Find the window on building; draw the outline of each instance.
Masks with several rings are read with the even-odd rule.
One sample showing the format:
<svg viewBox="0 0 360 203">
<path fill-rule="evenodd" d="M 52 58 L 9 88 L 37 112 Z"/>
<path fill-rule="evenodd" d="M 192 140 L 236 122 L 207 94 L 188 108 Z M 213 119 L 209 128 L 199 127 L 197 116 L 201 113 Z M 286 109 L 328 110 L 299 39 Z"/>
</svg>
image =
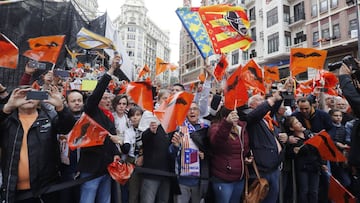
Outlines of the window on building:
<svg viewBox="0 0 360 203">
<path fill-rule="evenodd" d="M 248 51 L 243 51 L 242 54 L 242 59 L 243 61 L 247 61 L 249 58 L 249 56 Z"/>
<path fill-rule="evenodd" d="M 318 46 L 319 42 L 318 44 L 319 37 L 319 33 L 320 32 L 317 31 L 313 32 L 313 44 L 314 46 Z"/>
<path fill-rule="evenodd" d="M 239 62 L 239 51 L 237 50 L 235 51 L 233 51 L 231 57 L 231 64 L 234 65 L 238 64 Z"/>
<path fill-rule="evenodd" d="M 249 56 L 251 57 L 249 58 L 252 58 L 257 57 L 257 53 L 256 50 L 251 50 L 251 52 Z"/>
<path fill-rule="evenodd" d="M 279 33 L 275 33 L 273 34 L 268 36 L 268 53 L 272 53 L 278 51 L 279 51 Z"/>
<path fill-rule="evenodd" d="M 127 50 L 128 56 L 133 57 L 134 56 L 134 52 L 132 51 L 128 51 Z"/>
<path fill-rule="evenodd" d="M 134 34 L 128 34 L 127 37 L 127 39 L 131 40 L 135 40 L 136 39 L 136 35 Z"/>
<path fill-rule="evenodd" d="M 328 11 L 328 0 L 321 0 L 320 3 L 320 13 L 322 13 Z"/>
<path fill-rule="evenodd" d="M 255 42 L 256 40 L 256 28 L 251 28 L 250 33 L 251 37 Z"/>
<path fill-rule="evenodd" d="M 255 7 L 254 7 L 250 9 L 249 12 L 249 20 L 256 20 L 256 18 Z"/>
<path fill-rule="evenodd" d="M 330 37 L 329 28 L 325 28 L 321 30 L 322 38 L 323 39 L 330 39 Z"/>
<path fill-rule="evenodd" d="M 284 36 L 285 34 L 285 46 L 288 46 L 286 47 L 291 46 L 291 32 L 285 31 Z"/>
<path fill-rule="evenodd" d="M 304 2 L 302 2 L 300 3 L 295 5 L 294 8 L 294 22 L 296 22 L 300 20 L 304 20 L 305 19 L 304 6 Z"/>
<path fill-rule="evenodd" d="M 294 35 L 296 36 L 294 39 L 294 44 L 298 44 L 302 42 L 306 41 L 306 34 L 305 36 L 303 31 L 300 32 L 298 32 Z"/>
<path fill-rule="evenodd" d="M 278 13 L 277 9 L 278 10 L 276 6 L 275 8 L 267 12 L 267 27 L 269 27 L 278 23 Z"/>
<path fill-rule="evenodd" d="M 316 17 L 317 15 L 317 11 L 318 7 L 317 9 L 317 3 L 316 3 L 312 5 L 311 11 L 311 15 L 312 17 Z"/>
<path fill-rule="evenodd" d="M 283 6 L 284 16 L 284 22 L 286 22 L 290 23 L 290 7 L 285 5 Z"/>
<path fill-rule="evenodd" d="M 335 38 L 338 39 L 341 37 L 340 26 L 339 24 L 334 24 L 333 27 L 333 37 L 337 37 Z"/>
<path fill-rule="evenodd" d="M 353 30 L 357 30 L 357 26 L 358 24 L 356 19 L 353 19 L 349 21 L 349 35 L 351 35 L 351 31 Z"/>
<path fill-rule="evenodd" d="M 128 32 L 136 32 L 136 27 L 128 27 Z"/>
<path fill-rule="evenodd" d="M 331 0 L 331 8 L 337 8 L 338 6 L 338 0 Z"/>
<path fill-rule="evenodd" d="M 127 41 L 127 48 L 135 48 L 135 41 Z"/>
</svg>

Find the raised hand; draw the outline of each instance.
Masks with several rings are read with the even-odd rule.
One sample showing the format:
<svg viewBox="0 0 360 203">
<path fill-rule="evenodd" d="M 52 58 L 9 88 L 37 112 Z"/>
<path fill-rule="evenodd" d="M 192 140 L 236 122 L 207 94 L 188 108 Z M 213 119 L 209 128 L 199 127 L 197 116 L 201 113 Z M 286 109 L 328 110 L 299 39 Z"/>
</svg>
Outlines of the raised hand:
<svg viewBox="0 0 360 203">
<path fill-rule="evenodd" d="M 116 54 L 113 59 L 111 63 L 110 69 L 108 70 L 108 74 L 113 75 L 115 70 L 120 68 L 122 64 L 122 59 L 121 55 L 117 54 Z"/>
<path fill-rule="evenodd" d="M 149 126 L 150 131 L 155 134 L 156 134 L 157 128 L 158 128 L 158 124 L 155 122 L 151 122 Z"/>
<path fill-rule="evenodd" d="M 31 88 L 22 89 L 18 88 L 14 89 L 9 98 L 7 103 L 5 104 L 3 108 L 3 112 L 9 114 L 14 110 L 19 107 L 27 103 L 30 103 L 31 101 L 26 99 L 26 96 L 27 92 L 31 91 Z"/>
<path fill-rule="evenodd" d="M 229 123 L 233 123 L 233 125 L 237 125 L 238 120 L 239 122 L 239 117 L 237 113 L 237 111 L 233 111 L 231 112 L 230 112 L 226 119 L 227 122 Z"/>
<path fill-rule="evenodd" d="M 171 140 L 172 144 L 176 147 L 179 147 L 181 142 L 181 137 L 179 133 L 177 132 L 175 132 Z"/>
<path fill-rule="evenodd" d="M 52 85 L 50 86 L 50 90 L 48 91 L 49 95 L 49 99 L 43 101 L 50 104 L 54 106 L 56 111 L 60 111 L 63 110 L 64 106 L 63 96 L 62 95 L 59 91 L 59 90 L 56 86 Z"/>
</svg>

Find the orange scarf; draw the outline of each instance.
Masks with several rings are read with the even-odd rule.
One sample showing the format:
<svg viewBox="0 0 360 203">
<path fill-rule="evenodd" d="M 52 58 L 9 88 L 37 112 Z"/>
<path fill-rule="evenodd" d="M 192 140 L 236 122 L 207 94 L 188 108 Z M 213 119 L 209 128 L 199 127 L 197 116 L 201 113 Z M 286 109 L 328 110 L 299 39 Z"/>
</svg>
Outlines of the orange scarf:
<svg viewBox="0 0 360 203">
<path fill-rule="evenodd" d="M 267 123 L 268 126 L 271 131 L 274 131 L 274 127 L 273 120 L 270 115 L 270 112 L 268 112 L 264 117 L 264 119 Z"/>
</svg>

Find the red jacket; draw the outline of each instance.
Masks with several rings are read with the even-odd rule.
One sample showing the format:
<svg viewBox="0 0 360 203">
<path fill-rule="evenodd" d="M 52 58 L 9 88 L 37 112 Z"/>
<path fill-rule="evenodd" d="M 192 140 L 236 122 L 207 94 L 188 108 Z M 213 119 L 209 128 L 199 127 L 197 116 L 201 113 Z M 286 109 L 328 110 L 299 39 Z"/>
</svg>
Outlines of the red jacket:
<svg viewBox="0 0 360 203">
<path fill-rule="evenodd" d="M 219 122 L 212 124 L 209 130 L 209 134 L 211 146 L 212 153 L 211 162 L 211 174 L 215 177 L 228 182 L 241 180 L 243 178 L 244 170 L 244 158 L 249 151 L 249 143 L 248 134 L 246 130 L 246 122 L 242 121 L 239 121 L 238 124 L 241 128 L 240 136 L 234 135 L 233 137 L 229 136 L 232 128 L 232 123 L 229 123 L 224 119 Z"/>
</svg>

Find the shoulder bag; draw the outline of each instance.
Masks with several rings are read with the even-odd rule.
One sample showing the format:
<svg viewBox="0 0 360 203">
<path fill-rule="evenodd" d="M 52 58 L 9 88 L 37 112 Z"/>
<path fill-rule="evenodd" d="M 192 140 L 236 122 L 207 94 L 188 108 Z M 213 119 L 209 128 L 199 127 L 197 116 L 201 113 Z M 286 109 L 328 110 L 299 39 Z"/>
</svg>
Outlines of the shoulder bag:
<svg viewBox="0 0 360 203">
<path fill-rule="evenodd" d="M 253 159 L 252 163 L 254 170 L 256 174 L 256 179 L 252 182 L 250 186 L 248 182 L 249 178 L 249 174 L 248 165 L 245 166 L 245 173 L 246 177 L 245 181 L 245 190 L 244 203 L 260 203 L 267 195 L 269 191 L 269 186 L 268 182 L 265 178 L 261 178 L 258 171 L 255 161 Z"/>
</svg>

